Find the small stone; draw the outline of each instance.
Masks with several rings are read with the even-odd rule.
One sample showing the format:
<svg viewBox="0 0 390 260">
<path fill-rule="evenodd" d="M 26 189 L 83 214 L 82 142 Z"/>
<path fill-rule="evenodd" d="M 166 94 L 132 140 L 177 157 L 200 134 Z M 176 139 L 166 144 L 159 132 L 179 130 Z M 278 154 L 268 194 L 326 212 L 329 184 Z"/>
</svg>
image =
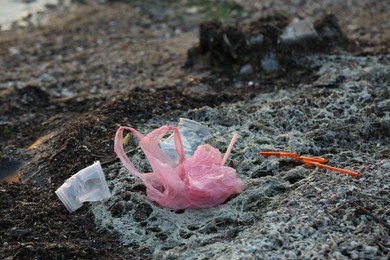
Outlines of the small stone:
<svg viewBox="0 0 390 260">
<path fill-rule="evenodd" d="M 12 47 L 8 48 L 8 50 L 10 54 L 10 55 L 16 57 L 14 56 L 19 56 L 21 55 L 20 51 L 16 48 L 15 47 Z"/>
<path fill-rule="evenodd" d="M 254 35 L 250 37 L 247 41 L 247 45 L 251 46 L 258 45 L 262 45 L 264 41 L 264 35 L 262 34 L 257 34 L 259 35 Z"/>
<path fill-rule="evenodd" d="M 385 163 L 383 164 L 383 168 L 387 170 L 390 170 L 390 162 Z"/>
<path fill-rule="evenodd" d="M 280 66 L 279 61 L 275 53 L 272 52 L 267 54 L 261 59 L 261 66 L 263 70 L 267 73 L 273 73 L 279 70 Z"/>
<path fill-rule="evenodd" d="M 378 250 L 378 248 L 376 247 L 365 245 L 364 244 L 363 249 L 364 251 L 370 253 L 376 254 Z"/>
<path fill-rule="evenodd" d="M 90 89 L 90 93 L 92 94 L 96 94 L 97 92 L 97 88 L 98 87 L 94 86 Z"/>
<path fill-rule="evenodd" d="M 351 253 L 350 251 L 350 258 L 353 259 L 359 259 L 359 255 L 356 251 L 352 251 Z"/>
<path fill-rule="evenodd" d="M 3 242 L 3 247 L 5 247 L 9 245 L 9 243 L 7 242 Z"/>
<path fill-rule="evenodd" d="M 307 231 L 310 236 L 316 232 L 316 230 L 312 227 L 308 227 L 308 230 Z"/>
<path fill-rule="evenodd" d="M 49 3 L 45 4 L 45 8 L 49 10 L 53 10 L 57 8 L 58 7 L 54 4 Z"/>
<path fill-rule="evenodd" d="M 32 15 L 30 12 L 26 12 L 22 13 L 22 14 L 20 18 L 23 20 L 27 20 L 31 19 Z"/>
<path fill-rule="evenodd" d="M 352 247 L 357 247 L 359 244 L 355 241 L 351 241 L 350 244 Z"/>
<path fill-rule="evenodd" d="M 295 18 L 285 29 L 282 35 L 280 36 L 280 40 L 284 43 L 291 43 L 296 42 L 302 39 L 319 37 L 311 22 L 305 19 L 301 20 L 297 18 Z"/>
<path fill-rule="evenodd" d="M 267 217 L 270 218 L 271 218 L 277 215 L 278 214 L 274 211 L 268 211 L 266 214 Z"/>
<path fill-rule="evenodd" d="M 90 248 L 97 249 L 101 249 L 103 246 L 101 243 L 95 240 L 93 240 L 89 245 Z"/>
<path fill-rule="evenodd" d="M 356 189 L 358 189 L 354 186 L 350 185 L 348 188 L 348 190 L 352 192 Z"/>
<path fill-rule="evenodd" d="M 55 78 L 51 75 L 47 73 L 43 73 L 38 76 L 38 77 L 40 80 L 48 82 L 51 81 L 55 80 Z"/>
<path fill-rule="evenodd" d="M 323 252 L 327 252 L 329 250 L 329 246 L 327 244 L 323 244 L 321 247 L 321 249 Z"/>
<path fill-rule="evenodd" d="M 247 75 L 252 73 L 253 71 L 253 69 L 251 65 L 249 64 L 247 64 L 243 66 L 240 70 L 240 74 L 243 75 Z"/>
<path fill-rule="evenodd" d="M 390 100 L 383 100 L 385 101 L 378 102 L 377 105 L 378 108 L 384 111 L 390 111 Z"/>
<path fill-rule="evenodd" d="M 20 229 L 13 228 L 12 230 L 11 228 L 10 234 L 12 237 L 16 237 L 19 238 L 27 236 L 28 232 L 29 234 L 28 230 Z"/>
</svg>

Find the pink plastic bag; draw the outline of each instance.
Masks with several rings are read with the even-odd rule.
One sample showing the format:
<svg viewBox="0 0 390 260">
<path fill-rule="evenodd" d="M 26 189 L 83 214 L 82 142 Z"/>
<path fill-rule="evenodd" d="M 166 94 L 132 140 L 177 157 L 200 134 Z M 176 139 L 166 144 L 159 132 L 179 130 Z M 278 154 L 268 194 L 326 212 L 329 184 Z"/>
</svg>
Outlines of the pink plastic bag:
<svg viewBox="0 0 390 260">
<path fill-rule="evenodd" d="M 138 176 L 144 183 L 147 189 L 147 195 L 151 200 L 156 202 L 162 206 L 174 209 L 197 208 L 208 208 L 216 206 L 227 200 L 232 194 L 239 193 L 244 190 L 244 184 L 242 180 L 238 179 L 236 170 L 230 167 L 224 166 L 228 155 L 233 145 L 233 139 L 223 160 L 219 150 L 207 144 L 199 146 L 192 156 L 186 160 L 184 157 L 184 152 L 182 143 L 178 129 L 173 126 L 164 126 L 157 129 L 144 136 L 134 129 L 129 127 L 121 126 L 117 131 L 115 138 L 115 151 L 123 164 L 130 172 Z M 134 166 L 126 155 L 123 149 L 123 130 L 131 131 L 139 140 L 139 144 L 148 159 L 153 170 L 151 173 L 140 173 Z M 180 160 L 177 162 L 168 155 L 159 147 L 159 143 L 166 133 L 173 130 L 176 150 Z"/>
</svg>

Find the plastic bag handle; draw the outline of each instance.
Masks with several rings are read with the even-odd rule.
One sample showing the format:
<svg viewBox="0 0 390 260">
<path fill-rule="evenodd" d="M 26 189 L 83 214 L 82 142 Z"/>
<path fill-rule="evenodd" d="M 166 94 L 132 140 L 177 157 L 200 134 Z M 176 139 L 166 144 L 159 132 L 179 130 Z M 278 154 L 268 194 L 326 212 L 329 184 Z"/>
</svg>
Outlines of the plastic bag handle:
<svg viewBox="0 0 390 260">
<path fill-rule="evenodd" d="M 130 131 L 140 140 L 141 140 L 145 137 L 143 135 L 133 128 L 128 127 L 124 126 L 120 126 L 117 131 L 115 136 L 114 143 L 114 150 L 118 156 L 124 166 L 130 171 L 142 179 L 144 179 L 142 173 L 137 170 L 125 153 L 123 147 L 123 131 L 126 130 Z"/>
<path fill-rule="evenodd" d="M 114 143 L 114 149 L 116 153 L 125 167 L 143 180 L 144 174 L 138 171 L 127 156 L 123 148 L 123 130 L 127 130 L 133 133 L 137 138 L 140 142 L 146 137 L 133 128 L 124 126 L 120 126 L 117 131 L 115 136 Z M 159 140 L 161 140 L 165 134 L 169 131 L 174 130 L 174 138 L 176 151 L 179 156 L 179 164 L 185 161 L 184 153 L 184 149 L 178 128 L 173 126 L 167 125 L 153 131 L 159 131 Z"/>
<path fill-rule="evenodd" d="M 171 130 L 175 131 L 174 132 L 174 138 L 176 151 L 179 156 L 179 164 L 180 164 L 185 161 L 184 151 L 184 147 L 181 138 L 180 133 L 177 127 L 171 126 L 167 126 L 167 128 L 169 128 L 167 132 Z"/>
</svg>

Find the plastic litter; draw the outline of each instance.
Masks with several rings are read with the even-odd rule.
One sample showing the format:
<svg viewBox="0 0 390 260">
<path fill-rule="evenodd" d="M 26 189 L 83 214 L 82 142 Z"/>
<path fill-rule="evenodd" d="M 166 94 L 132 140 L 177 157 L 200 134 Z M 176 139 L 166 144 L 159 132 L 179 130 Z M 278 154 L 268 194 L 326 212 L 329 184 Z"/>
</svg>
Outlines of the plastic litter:
<svg viewBox="0 0 390 260">
<path fill-rule="evenodd" d="M 328 162 L 325 158 L 319 157 L 312 157 L 300 156 L 296 153 L 292 152 L 259 152 L 260 155 L 266 156 L 291 157 L 297 160 L 301 160 L 303 163 L 313 165 L 318 167 L 327 169 L 335 171 L 355 177 L 359 177 L 363 175 L 359 173 L 349 170 L 326 165 L 324 163 Z"/>
<path fill-rule="evenodd" d="M 82 206 L 84 202 L 93 201 L 100 201 L 112 197 L 108 187 L 101 165 L 99 160 L 92 165 L 81 170 L 71 177 L 60 187 L 55 192 L 64 205 L 65 205 L 69 212 L 73 212 Z"/>
<path fill-rule="evenodd" d="M 184 156 L 186 159 L 193 155 L 198 146 L 202 144 L 207 144 L 214 145 L 214 140 L 210 131 L 207 127 L 195 121 L 188 119 L 184 118 L 180 118 L 179 122 L 177 127 L 180 134 L 181 140 L 183 144 L 184 152 Z M 167 153 L 169 156 L 177 161 L 179 160 L 179 156 L 176 150 L 174 138 L 173 133 L 169 137 L 160 141 L 159 145 L 163 151 Z"/>
<path fill-rule="evenodd" d="M 235 134 L 223 159 L 219 150 L 208 144 L 199 145 L 196 149 L 193 155 L 186 159 L 185 154 L 184 147 L 180 133 L 179 128 L 172 126 L 163 126 L 154 130 L 145 136 L 134 129 L 129 127 L 121 126 L 117 131 L 115 138 L 115 151 L 123 164 L 129 171 L 140 178 L 144 183 L 147 189 L 147 195 L 151 200 L 156 202 L 162 206 L 174 209 L 197 208 L 208 208 L 216 206 L 224 202 L 232 195 L 243 191 L 244 187 L 243 181 L 237 178 L 237 173 L 235 169 L 224 165 L 237 137 Z M 125 153 L 123 147 L 123 132 L 126 130 L 132 132 L 139 140 L 139 145 L 145 154 L 154 172 L 148 173 L 142 173 L 137 170 Z M 161 140 L 168 131 L 173 131 L 172 139 L 175 146 L 175 151 L 178 156 L 178 162 L 159 146 Z"/>
</svg>

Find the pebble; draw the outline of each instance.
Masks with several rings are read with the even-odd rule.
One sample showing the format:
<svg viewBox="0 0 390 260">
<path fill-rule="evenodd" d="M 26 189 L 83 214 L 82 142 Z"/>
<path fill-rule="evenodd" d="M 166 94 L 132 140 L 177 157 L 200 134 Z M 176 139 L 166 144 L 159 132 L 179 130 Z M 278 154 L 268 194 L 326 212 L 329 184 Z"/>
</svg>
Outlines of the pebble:
<svg viewBox="0 0 390 260">
<path fill-rule="evenodd" d="M 385 163 L 383 164 L 383 168 L 387 170 L 390 170 L 390 162 Z"/>
<path fill-rule="evenodd" d="M 253 73 L 253 67 L 249 64 L 247 64 L 243 66 L 240 70 L 240 74 L 243 75 L 247 75 Z"/>
<path fill-rule="evenodd" d="M 38 77 L 39 79 L 43 81 L 48 81 L 46 82 L 50 81 L 55 80 L 55 78 L 49 74 L 47 73 L 42 73 L 44 74 L 40 74 Z"/>
<path fill-rule="evenodd" d="M 97 88 L 98 87 L 94 86 L 90 89 L 90 93 L 92 94 L 96 94 L 97 92 Z"/>
<path fill-rule="evenodd" d="M 13 237 L 25 237 L 28 233 L 28 231 L 23 229 L 19 229 L 13 228 L 12 230 L 11 228 L 10 235 Z"/>
<path fill-rule="evenodd" d="M 359 244 L 355 241 L 351 241 L 350 244 L 352 247 L 357 247 Z"/>
<path fill-rule="evenodd" d="M 297 18 L 296 18 L 286 27 L 282 35 L 280 36 L 280 40 L 285 43 L 296 42 L 302 39 L 307 38 L 311 38 L 318 37 L 318 35 L 311 22 L 305 19 L 301 20 Z"/>
<path fill-rule="evenodd" d="M 375 254 L 378 250 L 378 248 L 376 247 L 365 245 L 363 246 L 363 250 L 369 253 L 373 253 Z"/>
<path fill-rule="evenodd" d="M 277 215 L 278 214 L 274 211 L 268 211 L 266 214 L 267 217 L 270 218 L 271 218 Z"/>
<path fill-rule="evenodd" d="M 180 79 L 176 79 L 175 82 L 176 86 L 179 86 L 182 82 L 182 80 Z"/>
<path fill-rule="evenodd" d="M 247 43 L 250 46 L 258 45 L 262 45 L 264 41 L 264 35 L 262 34 L 257 34 L 259 35 L 255 35 L 251 37 L 250 37 Z"/>
<path fill-rule="evenodd" d="M 353 259 L 359 259 L 359 256 L 357 252 L 356 251 L 352 251 L 351 253 L 350 251 L 350 258 Z"/>
<path fill-rule="evenodd" d="M 261 59 L 261 66 L 263 70 L 267 73 L 272 73 L 278 71 L 280 67 L 279 61 L 275 53 L 272 52 L 267 54 Z"/>
<path fill-rule="evenodd" d="M 31 245 L 27 245 L 26 248 L 26 249 L 33 250 L 35 248 Z"/>
<path fill-rule="evenodd" d="M 307 231 L 310 236 L 314 234 L 316 231 L 313 227 L 308 227 Z"/>
<path fill-rule="evenodd" d="M 49 3 L 47 3 L 46 5 L 45 3 L 45 8 L 49 10 L 53 10 L 57 8 L 57 5 Z"/>
<path fill-rule="evenodd" d="M 20 56 L 21 54 L 21 53 L 18 49 L 14 47 L 10 47 L 8 50 L 10 54 L 11 55 L 15 57 L 16 56 Z"/>
<path fill-rule="evenodd" d="M 9 243 L 7 242 L 3 242 L 3 246 L 5 247 L 9 245 Z"/>
</svg>

